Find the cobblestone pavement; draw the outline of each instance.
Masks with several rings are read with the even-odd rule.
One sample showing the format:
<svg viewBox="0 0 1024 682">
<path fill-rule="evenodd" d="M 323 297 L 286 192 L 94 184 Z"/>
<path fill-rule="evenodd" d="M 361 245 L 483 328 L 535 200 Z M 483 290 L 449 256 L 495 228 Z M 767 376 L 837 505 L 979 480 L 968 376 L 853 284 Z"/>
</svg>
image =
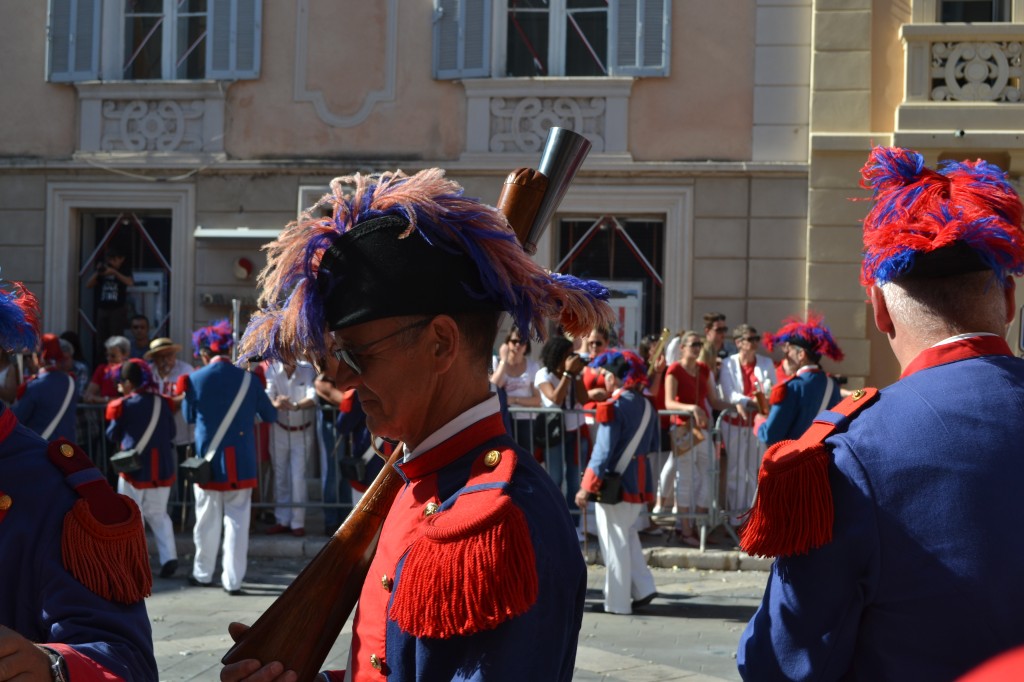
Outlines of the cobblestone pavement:
<svg viewBox="0 0 1024 682">
<path fill-rule="evenodd" d="M 764 572 L 653 568 L 660 597 L 642 611 L 628 617 L 592 612 L 592 606 L 601 602 L 605 567 L 593 564 L 589 569 L 587 607 L 580 636 L 574 679 L 582 681 L 636 682 L 737 680 L 734 652 L 740 632 L 758 604 L 767 577 Z M 220 658 L 232 643 L 225 630 L 229 621 L 253 622 L 301 569 L 307 559 L 289 558 L 251 558 L 242 596 L 230 596 L 220 589 L 188 587 L 183 578 L 154 580 L 154 593 L 147 601 L 153 628 L 156 655 L 161 681 L 217 680 Z M 347 624 L 327 659 L 326 668 L 343 668 L 352 631 Z M 191 565 L 184 556 L 183 567 Z"/>
</svg>

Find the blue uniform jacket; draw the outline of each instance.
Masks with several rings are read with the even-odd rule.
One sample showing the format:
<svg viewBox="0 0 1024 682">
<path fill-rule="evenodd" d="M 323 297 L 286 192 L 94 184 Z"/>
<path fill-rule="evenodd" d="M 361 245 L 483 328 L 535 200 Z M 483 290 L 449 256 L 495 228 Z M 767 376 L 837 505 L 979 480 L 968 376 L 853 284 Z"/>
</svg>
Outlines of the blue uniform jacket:
<svg viewBox="0 0 1024 682">
<path fill-rule="evenodd" d="M 110 422 L 107 429 L 107 437 L 119 443 L 122 450 L 133 448 L 144 434 L 152 418 L 154 402 L 159 405 L 156 426 L 147 445 L 146 452 L 140 454 L 141 468 L 135 472 L 119 474 L 136 488 L 167 487 L 175 480 L 176 458 L 172 443 L 176 430 L 171 406 L 163 396 L 150 392 L 140 393 L 134 392 L 127 396 L 109 403 L 106 412 L 106 417 Z"/>
<path fill-rule="evenodd" d="M 650 403 L 646 397 L 634 390 L 621 391 L 608 408 L 599 408 L 597 433 L 594 448 L 583 478 L 582 487 L 596 493 L 600 488 L 600 484 L 610 471 L 614 471 L 619 460 L 640 426 L 645 403 Z M 653 490 L 653 480 L 646 454 L 660 450 L 660 427 L 657 410 L 650 404 L 650 417 L 644 433 L 640 438 L 636 452 L 621 476 L 623 501 L 642 503 L 652 500 Z"/>
<path fill-rule="evenodd" d="M 762 604 L 741 637 L 738 654 L 739 671 L 746 680 L 953 680 L 990 656 L 1024 642 L 1024 547 L 1019 541 L 1024 515 L 1020 499 L 1024 470 L 1024 361 L 1010 357 L 1007 345 L 999 337 L 988 337 L 1002 347 L 999 353 L 938 364 L 913 373 L 880 392 L 880 398 L 825 442 L 833 450 L 829 471 L 835 511 L 833 542 L 805 554 L 775 561 Z"/>
<path fill-rule="evenodd" d="M 246 394 L 212 461 L 212 480 L 202 488 L 213 490 L 231 490 L 256 487 L 257 461 L 254 431 L 255 419 L 257 415 L 265 422 L 274 423 L 277 419 L 277 411 L 270 402 L 258 378 L 253 374 Z M 196 424 L 195 434 L 196 456 L 205 456 L 213 438 L 236 396 L 246 372 L 225 359 L 215 360 L 203 368 L 179 379 L 179 387 L 185 396 L 182 405 L 187 421 Z"/>
<path fill-rule="evenodd" d="M 159 678 L 153 653 L 151 628 L 144 601 L 126 605 L 109 601 L 92 592 L 65 570 L 62 560 L 61 542 L 64 517 L 79 497 L 47 457 L 45 442 L 27 428 L 16 424 L 4 438 L 5 423 L 12 415 L 0 405 L 0 499 L 7 495 L 10 503 L 6 511 L 0 511 L 0 622 L 32 641 L 67 651 L 62 645 L 68 645 L 74 653 L 91 660 L 124 679 L 148 682 Z M 82 673 L 81 661 L 69 661 L 74 681 L 109 679 Z"/>
<path fill-rule="evenodd" d="M 773 389 L 771 409 L 765 421 L 758 429 L 758 438 L 770 446 L 781 441 L 799 438 L 813 422 L 815 416 L 820 412 L 828 379 L 827 374 L 819 369 L 806 370 L 802 369 L 794 377 Z M 838 382 L 831 380 L 832 393 L 825 407 L 830 409 L 839 402 L 841 398 Z"/>
<path fill-rule="evenodd" d="M 42 372 L 37 376 L 32 378 L 25 384 L 23 393 L 12 408 L 15 415 L 21 423 L 36 433 L 41 435 L 57 415 L 65 400 L 70 385 L 73 389 L 77 389 L 74 377 L 64 372 L 51 370 Z M 76 438 L 76 411 L 78 400 L 77 390 L 72 390 L 71 400 L 56 427 L 47 440 L 52 441 L 62 437 L 74 442 Z"/>
<path fill-rule="evenodd" d="M 568 682 L 572 677 L 586 589 L 586 569 L 564 499 L 548 475 L 530 454 L 520 449 L 506 432 L 500 413 L 494 413 L 398 468 L 405 482 L 386 517 L 379 544 L 361 592 L 354 623 L 348 673 L 356 680 L 461 680 Z M 514 516 L 523 519 L 533 551 L 537 580 L 536 598 L 524 613 L 505 618 L 491 628 L 445 637 L 421 636 L 401 628 L 393 610 L 402 595 L 413 600 L 417 611 L 429 612 L 425 604 L 481 600 L 486 604 L 518 589 L 510 568 L 476 561 L 463 549 L 489 543 Z M 462 530 L 456 540 L 423 545 L 427 525 L 434 522 Z M 488 455 L 500 457 L 499 467 L 514 461 L 507 483 L 481 483 L 483 476 L 498 470 L 486 464 Z M 497 520 L 483 518 L 510 498 L 515 511 Z M 434 577 L 422 583 L 406 577 L 414 574 Z M 414 552 L 425 547 L 425 558 L 415 558 Z M 526 556 L 518 551 L 509 563 Z M 371 660 L 379 662 L 380 671 L 371 666 Z M 459 505 L 469 505 L 472 511 L 460 510 Z"/>
</svg>

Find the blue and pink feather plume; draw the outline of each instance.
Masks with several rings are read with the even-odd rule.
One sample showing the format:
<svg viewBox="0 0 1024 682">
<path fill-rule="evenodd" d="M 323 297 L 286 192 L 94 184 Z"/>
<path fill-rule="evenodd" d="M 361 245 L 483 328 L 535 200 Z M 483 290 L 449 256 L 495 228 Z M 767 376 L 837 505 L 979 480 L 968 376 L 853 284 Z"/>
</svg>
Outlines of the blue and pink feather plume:
<svg viewBox="0 0 1024 682">
<path fill-rule="evenodd" d="M 809 349 L 812 352 L 820 356 L 828 357 L 838 362 L 842 360 L 844 355 L 832 335 L 829 329 L 824 323 L 821 315 L 808 311 L 806 322 L 796 317 L 790 317 L 784 320 L 782 327 L 774 333 L 765 334 L 764 341 L 765 346 L 770 352 L 776 344 L 789 343 L 795 343 Z"/>
<path fill-rule="evenodd" d="M 20 282 L 11 281 L 5 286 L 0 281 L 0 347 L 8 351 L 35 350 L 39 339 L 39 313 L 38 302 L 34 295 Z"/>
<path fill-rule="evenodd" d="M 872 189 L 874 205 L 864 221 L 864 253 L 861 277 L 862 285 L 883 284 L 909 272 L 917 256 L 959 242 L 969 245 L 999 279 L 1024 273 L 1024 235 L 1021 230 L 1022 205 L 1018 194 L 1007 181 L 1005 173 L 997 167 L 984 161 L 943 162 L 937 170 L 926 169 L 923 156 L 915 152 L 897 147 L 875 147 L 861 171 L 863 188 Z"/>
<path fill-rule="evenodd" d="M 595 357 L 589 364 L 594 368 L 605 368 L 618 376 L 623 389 L 641 388 L 649 385 L 646 363 L 634 352 L 626 349 L 612 348 Z"/>
<path fill-rule="evenodd" d="M 233 345 L 233 331 L 230 321 L 226 318 L 215 322 L 209 326 L 203 327 L 195 331 L 192 336 L 192 342 L 194 357 L 199 357 L 201 349 L 205 347 L 219 354 L 227 353 Z"/>
</svg>

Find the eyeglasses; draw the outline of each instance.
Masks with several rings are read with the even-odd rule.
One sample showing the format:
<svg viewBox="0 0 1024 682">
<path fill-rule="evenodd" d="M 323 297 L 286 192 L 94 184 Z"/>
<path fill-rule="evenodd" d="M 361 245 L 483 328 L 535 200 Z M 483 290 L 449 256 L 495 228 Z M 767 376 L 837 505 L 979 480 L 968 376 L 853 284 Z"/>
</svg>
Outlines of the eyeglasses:
<svg viewBox="0 0 1024 682">
<path fill-rule="evenodd" d="M 693 348 L 702 348 L 704 344 L 702 343 L 704 342 L 696 341 L 686 345 L 688 346 L 686 347 Z"/>
<path fill-rule="evenodd" d="M 724 326 L 722 327 L 713 327 L 713 329 L 714 333 L 719 334 L 723 334 L 727 332 L 728 331 L 728 327 Z"/>
<path fill-rule="evenodd" d="M 522 339 L 514 338 L 510 338 L 508 341 L 509 344 L 515 345 L 519 345 L 523 343 Z"/>
<path fill-rule="evenodd" d="M 746 337 L 742 337 L 741 339 L 742 341 L 753 342 L 760 342 L 762 337 L 759 335 L 751 335 L 753 336 Z"/>
<path fill-rule="evenodd" d="M 363 369 L 355 358 L 361 354 L 366 353 L 370 348 L 409 330 L 424 327 L 432 321 L 433 317 L 428 317 L 400 328 L 382 337 L 370 342 L 355 347 L 342 349 L 343 348 L 333 348 L 332 353 L 339 362 L 344 362 L 356 375 L 362 375 Z"/>
</svg>

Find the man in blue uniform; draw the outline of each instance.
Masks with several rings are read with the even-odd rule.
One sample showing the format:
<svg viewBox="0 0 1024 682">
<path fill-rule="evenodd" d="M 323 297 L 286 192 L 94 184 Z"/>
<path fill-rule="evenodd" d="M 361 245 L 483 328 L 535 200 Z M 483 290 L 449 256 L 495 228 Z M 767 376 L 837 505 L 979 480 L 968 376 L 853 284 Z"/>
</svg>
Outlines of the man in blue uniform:
<svg viewBox="0 0 1024 682">
<path fill-rule="evenodd" d="M 819 364 L 821 357 L 826 356 L 836 361 L 842 360 L 843 356 L 829 329 L 816 314 L 809 313 L 806 322 L 793 318 L 788 319 L 776 333 L 766 335 L 766 347 L 770 350 L 777 344 L 782 344 L 786 357 L 797 370 L 792 378 L 773 387 L 769 399 L 771 406 L 767 419 L 758 427 L 758 438 L 769 446 L 781 441 L 798 438 L 811 424 L 816 414 L 840 402 L 840 390 L 837 382 L 823 371 Z"/>
<path fill-rule="evenodd" d="M 462 188 L 434 168 L 409 177 L 402 173 L 338 178 L 322 203 L 270 245 L 261 298 L 269 309 L 253 317 L 242 343 L 241 358 L 252 354 L 289 360 L 307 352 L 318 361 L 330 352 L 337 358 L 337 390 L 356 390 L 372 434 L 401 441 L 399 472 L 404 484 L 391 505 L 354 616 L 352 646 L 346 673 L 330 672 L 330 679 L 375 680 L 538 680 L 568 682 L 572 676 L 586 585 L 586 570 L 564 498 L 538 463 L 507 434 L 496 396 L 489 390 L 488 371 L 501 310 L 509 310 L 519 330 L 543 330 L 545 317 L 556 317 L 574 334 L 584 333 L 608 317 L 607 290 L 597 284 L 545 272 L 528 258 L 500 212 L 462 196 Z M 221 680 L 270 679 L 284 671 L 280 662 L 243 660 L 223 668 Z"/>
<path fill-rule="evenodd" d="M 68 372 L 71 357 L 66 355 L 58 337 L 52 334 L 43 334 L 39 372 L 19 388 L 17 401 L 13 408 L 14 413 L 20 422 L 48 441 L 64 438 L 71 441 L 75 440 L 76 417 L 75 413 L 78 401 L 77 384 L 74 377 Z"/>
<path fill-rule="evenodd" d="M 226 319 L 199 330 L 193 335 L 194 354 L 206 363 L 202 369 L 179 378 L 178 393 L 185 396 L 182 405 L 187 421 L 195 424 L 196 455 L 210 462 L 210 481 L 193 484 L 196 514 L 193 536 L 196 549 L 192 573 L 187 581 L 194 586 L 214 586 L 213 576 L 223 528 L 223 548 L 221 585 L 230 595 L 242 594 L 241 585 L 246 573 L 252 489 L 257 485 L 257 464 L 254 425 L 257 416 L 268 423 L 277 420 L 277 413 L 259 382 L 253 375 L 231 364 L 232 328 Z"/>
<path fill-rule="evenodd" d="M 1015 312 L 1014 277 L 1024 271 L 1021 201 L 1000 170 L 983 161 L 944 164 L 937 172 L 925 167 L 922 156 L 899 148 L 877 148 L 862 171 L 865 186 L 874 191 L 874 204 L 864 223 L 865 252 L 862 275 L 873 309 L 874 324 L 885 334 L 903 371 L 898 381 L 884 390 L 861 389 L 821 416 L 797 443 L 781 444 L 766 452 L 755 510 L 743 532 L 743 546 L 752 553 L 777 556 L 762 603 L 740 639 L 738 658 L 739 670 L 746 680 L 953 680 L 996 653 L 1024 643 L 1024 550 L 1015 540 L 1024 524 L 1024 508 L 1018 503 L 1024 466 L 1019 445 L 1024 441 L 1024 361 L 1014 358 L 1003 336 Z"/>
<path fill-rule="evenodd" d="M 63 439 L 49 444 L 17 421 L 12 411 L 0 404 L 0 558 L 0 666 L 6 679 L 94 682 L 117 680 L 156 680 L 158 676 L 152 648 L 151 629 L 143 598 L 150 592 L 151 582 L 141 518 L 134 504 L 114 492 L 80 449 Z M 0 346 L 10 351 L 35 346 L 35 300 L 18 284 L 13 290 L 0 290 Z"/>
</svg>

